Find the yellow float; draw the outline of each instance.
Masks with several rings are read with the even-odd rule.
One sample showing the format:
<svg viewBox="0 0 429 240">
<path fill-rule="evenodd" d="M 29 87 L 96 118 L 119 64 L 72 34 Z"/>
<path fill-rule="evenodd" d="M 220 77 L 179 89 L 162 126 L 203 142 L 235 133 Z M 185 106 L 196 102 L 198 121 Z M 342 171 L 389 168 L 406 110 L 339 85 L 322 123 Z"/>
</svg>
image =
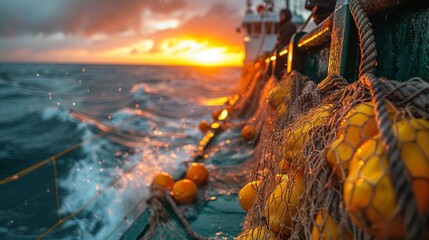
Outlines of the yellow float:
<svg viewBox="0 0 429 240">
<path fill-rule="evenodd" d="M 258 179 L 257 181 L 253 181 L 246 184 L 239 192 L 238 198 L 239 204 L 244 211 L 245 209 L 246 213 L 252 206 L 257 195 L 257 192 L 258 186 L 260 183 L 260 181 Z"/>
<path fill-rule="evenodd" d="M 291 232 L 293 218 L 295 217 L 300 207 L 300 198 L 304 191 L 304 187 L 301 176 L 297 174 L 292 178 L 284 178 L 281 183 L 277 185 L 266 201 L 264 211 L 264 215 L 267 221 L 267 225 L 269 230 L 282 236 L 289 236 Z"/>
<path fill-rule="evenodd" d="M 332 217 L 325 209 L 323 209 L 317 214 L 316 218 L 315 225 L 312 230 L 312 239 L 315 240 L 325 240 L 329 239 L 342 240 L 349 240 L 353 239 L 349 232 L 348 233 L 345 229 L 341 229 L 344 231 L 340 231 L 340 229 L 337 223 Z"/>
<path fill-rule="evenodd" d="M 277 109 L 277 107 L 283 103 L 285 103 L 285 99 L 289 97 L 290 93 L 290 87 L 284 84 L 283 85 L 279 85 L 273 88 L 269 93 L 267 97 L 267 100 L 269 104 L 272 109 Z"/>
<path fill-rule="evenodd" d="M 314 109 L 301 118 L 302 122 L 298 122 L 296 128 L 293 129 L 291 133 L 288 133 L 286 142 L 285 147 L 285 159 L 291 159 L 292 166 L 299 166 L 302 162 L 304 158 L 303 152 L 306 146 L 310 140 L 310 136 L 309 131 L 313 128 L 319 126 L 323 123 L 328 119 L 332 104 L 328 104 L 318 108 Z"/>
<path fill-rule="evenodd" d="M 375 115 L 374 106 L 372 102 L 364 102 L 355 106 L 349 111 L 341 122 L 337 134 L 337 139 L 328 147 L 326 154 L 326 160 L 339 178 L 340 180 L 344 180 L 348 171 L 350 161 L 356 149 L 360 145 L 366 140 L 378 134 L 378 130 Z M 396 112 L 393 106 L 388 103 L 387 108 L 392 120 Z"/>
<path fill-rule="evenodd" d="M 405 238 L 405 231 L 402 217 L 398 215 L 397 208 L 396 194 L 394 190 L 386 157 L 379 135 L 377 135 L 363 143 L 351 160 L 349 172 L 343 188 L 344 196 L 344 200 L 347 212 L 351 215 L 353 221 L 368 232 L 381 239 L 401 239 Z M 418 208 L 423 217 L 429 212 L 429 122 L 423 119 L 413 119 L 411 120 L 404 120 L 392 126 L 395 134 L 399 141 L 399 147 L 401 150 L 401 157 L 412 180 L 412 185 Z"/>
</svg>

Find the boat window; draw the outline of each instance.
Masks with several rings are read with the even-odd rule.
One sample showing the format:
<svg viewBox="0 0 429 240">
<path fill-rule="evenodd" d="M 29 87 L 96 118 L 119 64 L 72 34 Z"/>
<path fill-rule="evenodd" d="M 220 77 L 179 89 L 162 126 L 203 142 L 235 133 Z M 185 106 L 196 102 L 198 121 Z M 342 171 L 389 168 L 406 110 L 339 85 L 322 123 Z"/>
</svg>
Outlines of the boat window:
<svg viewBox="0 0 429 240">
<path fill-rule="evenodd" d="M 245 23 L 244 25 L 243 23 L 246 32 L 247 32 L 248 35 L 252 34 L 252 30 L 251 25 L 250 23 Z"/>
<path fill-rule="evenodd" d="M 273 23 L 271 22 L 266 22 L 265 25 L 265 30 L 266 34 L 272 34 L 272 27 Z"/>
<path fill-rule="evenodd" d="M 261 27 L 262 29 L 262 24 L 260 23 L 256 23 L 254 24 L 255 26 L 255 34 L 261 34 L 261 29 L 262 31 Z"/>
</svg>

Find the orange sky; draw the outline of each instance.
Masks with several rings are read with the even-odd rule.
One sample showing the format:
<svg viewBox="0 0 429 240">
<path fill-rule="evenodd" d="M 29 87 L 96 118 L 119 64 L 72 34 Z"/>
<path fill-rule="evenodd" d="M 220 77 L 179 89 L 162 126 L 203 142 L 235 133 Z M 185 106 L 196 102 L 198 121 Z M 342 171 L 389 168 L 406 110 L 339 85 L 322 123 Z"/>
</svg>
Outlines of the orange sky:
<svg viewBox="0 0 429 240">
<path fill-rule="evenodd" d="M 234 30 L 240 25 L 245 6 L 245 0 L 129 0 L 125 1 L 111 0 L 58 0 L 46 6 L 46 0 L 33 0 L 29 2 L 21 0 L 1 0 L 0 5 L 0 62 L 65 62 L 139 64 L 186 65 L 201 65 L 210 66 L 217 65 L 238 66 L 242 64 L 243 56 L 242 37 Z"/>
</svg>

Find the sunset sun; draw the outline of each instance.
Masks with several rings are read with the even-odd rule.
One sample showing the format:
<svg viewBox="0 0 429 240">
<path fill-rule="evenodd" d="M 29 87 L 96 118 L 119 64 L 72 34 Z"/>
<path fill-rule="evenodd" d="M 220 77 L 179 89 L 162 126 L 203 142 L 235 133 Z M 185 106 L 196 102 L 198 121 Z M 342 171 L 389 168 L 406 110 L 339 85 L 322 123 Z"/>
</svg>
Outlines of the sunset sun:
<svg viewBox="0 0 429 240">
<path fill-rule="evenodd" d="M 195 55 L 195 59 L 202 63 L 204 65 L 221 65 L 226 59 L 226 57 L 224 55 L 222 50 L 220 49 L 214 48 L 216 49 L 205 49 L 201 51 Z"/>
</svg>

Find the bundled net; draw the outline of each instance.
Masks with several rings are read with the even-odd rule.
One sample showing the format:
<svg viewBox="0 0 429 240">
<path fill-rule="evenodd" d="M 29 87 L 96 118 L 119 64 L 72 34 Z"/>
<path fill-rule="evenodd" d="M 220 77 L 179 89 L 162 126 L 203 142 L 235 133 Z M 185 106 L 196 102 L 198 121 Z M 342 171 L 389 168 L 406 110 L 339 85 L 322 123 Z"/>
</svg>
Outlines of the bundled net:
<svg viewBox="0 0 429 240">
<path fill-rule="evenodd" d="M 271 111 L 267 114 L 273 119 L 273 124 L 266 125 L 260 141 L 255 156 L 256 165 L 254 178 L 258 182 L 253 186 L 257 193 L 252 206 L 249 210 L 239 239 L 405 239 L 427 239 L 429 231 L 429 84 L 421 79 L 414 78 L 402 83 L 396 81 L 379 79 L 373 75 L 376 55 L 370 24 L 356 0 L 351 2 L 351 10 L 359 30 L 362 57 L 358 81 L 350 84 L 339 75 L 331 75 L 318 84 L 296 72 L 289 73 L 269 92 L 268 101 Z"/>
</svg>

